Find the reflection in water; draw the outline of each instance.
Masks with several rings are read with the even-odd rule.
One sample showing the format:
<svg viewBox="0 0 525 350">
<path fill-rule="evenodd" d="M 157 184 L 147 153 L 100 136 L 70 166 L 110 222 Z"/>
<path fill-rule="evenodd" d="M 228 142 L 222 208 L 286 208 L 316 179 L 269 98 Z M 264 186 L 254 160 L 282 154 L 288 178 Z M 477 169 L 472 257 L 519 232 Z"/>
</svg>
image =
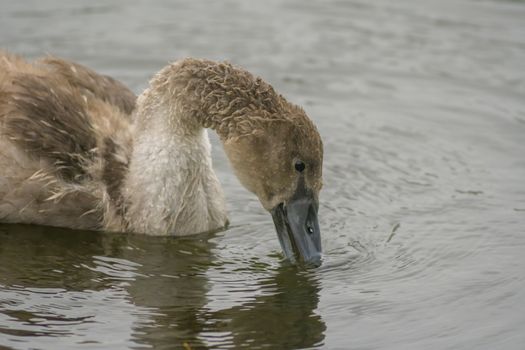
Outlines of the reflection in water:
<svg viewBox="0 0 525 350">
<path fill-rule="evenodd" d="M 187 342 L 197 345 L 202 344 L 198 339 L 201 325 L 196 320 L 199 310 L 206 302 L 207 280 L 203 272 L 212 263 L 211 245 L 204 237 L 181 240 L 73 231 L 61 229 L 15 225 L 2 225 L 0 233 L 0 310 L 2 316 L 0 334 L 11 335 L 12 342 L 23 340 L 18 337 L 24 335 L 24 341 L 29 341 L 33 337 L 34 344 L 40 344 L 43 335 L 54 336 L 73 336 L 82 337 L 84 341 L 106 343 L 98 337 L 112 329 L 110 338 L 119 339 L 115 344 L 124 347 L 129 343 L 150 344 L 168 334 L 167 344 Z M 20 247 L 24 247 L 25 254 L 20 254 Z"/>
<path fill-rule="evenodd" d="M 73 291 L 86 290 L 98 290 L 111 287 L 104 279 L 99 279 L 97 272 L 80 267 L 91 264 L 92 257 L 111 253 L 113 244 L 104 246 L 104 235 L 97 233 L 86 234 L 82 232 L 57 229 L 52 229 L 47 227 L 18 225 L 0 225 L 0 283 L 5 285 L 24 286 L 35 288 L 44 288 Z"/>
<path fill-rule="evenodd" d="M 185 343 L 194 348 L 199 348 L 205 345 L 199 337 L 204 325 L 199 316 L 201 308 L 207 303 L 206 295 L 209 288 L 206 272 L 209 267 L 214 264 L 214 257 L 211 251 L 215 245 L 203 236 L 181 239 L 160 239 L 152 245 L 149 237 L 134 237 L 133 244 L 133 250 L 125 250 L 121 256 L 125 259 L 140 263 L 140 274 L 127 288 L 131 299 L 136 306 L 153 310 L 148 319 L 135 326 L 133 337 L 136 342 L 147 345 L 153 345 L 155 349 L 170 349 L 176 346 L 182 348 Z"/>
<path fill-rule="evenodd" d="M 158 238 L 73 231 L 62 229 L 16 225 L 2 225 L 0 229 L 0 296 L 1 334 L 10 340 L 4 345 L 11 345 L 20 340 L 40 345 L 45 336 L 70 337 L 72 346 L 76 337 L 81 337 L 84 342 L 107 343 L 97 336 L 98 329 L 110 334 L 116 347 L 134 345 L 153 346 L 158 349 L 188 346 L 198 348 L 229 346 L 253 348 L 261 344 L 272 344 L 277 348 L 311 347 L 322 343 L 326 327 L 320 316 L 315 313 L 319 300 L 319 283 L 314 272 L 298 271 L 294 266 L 280 266 L 274 271 L 264 271 L 264 277 L 251 282 L 238 281 L 254 293 L 239 305 L 213 311 L 207 306 L 210 298 L 216 298 L 210 291 L 209 268 L 220 268 L 223 272 L 234 276 L 235 272 L 215 261 L 213 251 L 215 244 L 205 236 L 182 239 Z M 255 275 L 260 272 L 260 266 L 255 264 L 250 272 Z M 23 245 L 25 254 L 19 254 Z M 63 342 L 64 349 L 68 347 L 67 342 Z"/>
<path fill-rule="evenodd" d="M 278 269 L 275 275 L 270 278 L 262 280 L 259 285 L 261 290 L 267 290 L 271 292 L 256 297 L 252 300 L 241 305 L 206 315 L 206 316 L 215 321 L 207 328 L 211 331 L 228 332 L 236 348 L 253 348 L 260 344 L 270 344 L 274 349 L 306 348 L 321 345 L 324 338 L 324 333 L 326 326 L 320 315 L 315 313 L 318 305 L 320 288 L 315 273 L 306 271 L 298 272 L 296 268 L 289 266 L 283 266 Z"/>
</svg>

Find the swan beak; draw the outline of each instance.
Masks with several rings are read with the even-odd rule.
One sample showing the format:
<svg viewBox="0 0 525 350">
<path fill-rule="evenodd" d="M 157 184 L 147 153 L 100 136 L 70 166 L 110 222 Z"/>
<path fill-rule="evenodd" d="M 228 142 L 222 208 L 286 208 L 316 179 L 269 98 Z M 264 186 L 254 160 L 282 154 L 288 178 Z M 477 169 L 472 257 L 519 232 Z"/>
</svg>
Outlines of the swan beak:
<svg viewBox="0 0 525 350">
<path fill-rule="evenodd" d="M 318 202 L 311 196 L 305 195 L 295 196 L 286 204 L 281 203 L 272 209 L 271 212 L 281 246 L 285 256 L 293 263 L 301 261 L 307 265 L 311 265 L 317 267 L 321 265 L 322 250 L 321 245 L 321 238 L 317 215 L 318 209 Z"/>
</svg>

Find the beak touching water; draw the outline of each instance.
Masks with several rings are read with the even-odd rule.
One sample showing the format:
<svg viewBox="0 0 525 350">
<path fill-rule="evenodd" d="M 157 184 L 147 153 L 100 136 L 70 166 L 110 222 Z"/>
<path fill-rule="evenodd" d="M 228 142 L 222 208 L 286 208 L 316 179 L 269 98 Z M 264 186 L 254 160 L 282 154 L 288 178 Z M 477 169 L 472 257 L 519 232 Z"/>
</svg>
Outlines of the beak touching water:
<svg viewBox="0 0 525 350">
<path fill-rule="evenodd" d="M 317 217 L 318 207 L 318 203 L 311 194 L 304 190 L 304 186 L 299 186 L 297 191 L 288 203 L 282 203 L 273 208 L 271 212 L 281 246 L 286 257 L 293 263 L 301 261 L 307 265 L 320 266 L 322 254 L 320 230 Z"/>
</svg>

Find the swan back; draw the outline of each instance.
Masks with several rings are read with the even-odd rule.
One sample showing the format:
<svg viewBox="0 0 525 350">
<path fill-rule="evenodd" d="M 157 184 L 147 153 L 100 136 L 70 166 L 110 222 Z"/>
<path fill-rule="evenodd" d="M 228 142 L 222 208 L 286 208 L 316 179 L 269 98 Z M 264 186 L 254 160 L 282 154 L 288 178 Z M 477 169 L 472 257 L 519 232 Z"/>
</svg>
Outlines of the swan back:
<svg viewBox="0 0 525 350">
<path fill-rule="evenodd" d="M 102 228 L 105 215 L 105 207 L 118 200 L 119 195 L 116 190 L 122 180 L 132 147 L 129 112 L 134 104 L 135 98 L 132 92 L 116 81 L 107 77 L 100 76 L 85 67 L 63 60 L 49 57 L 31 64 L 14 55 L 0 53 L 0 166 L 3 170 L 0 174 L 0 217 L 1 221 L 34 223 L 60 226 L 95 229 Z"/>
</svg>

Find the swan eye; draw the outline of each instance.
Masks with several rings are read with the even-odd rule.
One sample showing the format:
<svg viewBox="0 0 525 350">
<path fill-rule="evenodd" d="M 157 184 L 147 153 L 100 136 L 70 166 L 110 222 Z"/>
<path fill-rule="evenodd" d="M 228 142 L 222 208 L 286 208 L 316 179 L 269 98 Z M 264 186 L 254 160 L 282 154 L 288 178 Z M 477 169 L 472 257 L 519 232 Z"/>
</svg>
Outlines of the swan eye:
<svg viewBox="0 0 525 350">
<path fill-rule="evenodd" d="M 299 160 L 295 162 L 295 169 L 299 172 L 303 172 L 305 168 L 305 166 L 304 162 L 303 162 Z"/>
</svg>

